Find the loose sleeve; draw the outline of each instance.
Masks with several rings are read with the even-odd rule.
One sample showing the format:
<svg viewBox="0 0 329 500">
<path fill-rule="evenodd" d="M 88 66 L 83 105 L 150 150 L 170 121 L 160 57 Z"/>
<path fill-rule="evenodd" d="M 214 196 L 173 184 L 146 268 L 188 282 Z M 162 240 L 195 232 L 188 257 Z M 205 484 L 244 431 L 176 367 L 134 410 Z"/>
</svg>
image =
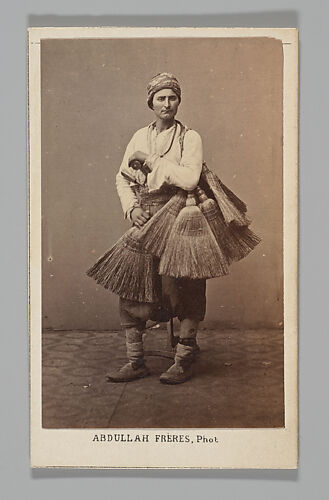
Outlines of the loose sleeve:
<svg viewBox="0 0 329 500">
<path fill-rule="evenodd" d="M 116 176 L 116 186 L 125 218 L 130 217 L 131 212 L 134 207 L 139 206 L 138 200 L 131 186 L 131 182 L 122 175 L 122 171 L 128 171 L 129 167 L 128 164 L 129 158 L 135 151 L 135 135 L 134 135 L 128 145 L 125 152 L 119 171 Z"/>
<path fill-rule="evenodd" d="M 203 155 L 202 141 L 200 136 L 195 130 L 190 130 L 185 133 L 183 151 L 180 163 L 176 163 L 170 160 L 165 157 L 161 158 L 157 156 L 150 158 L 148 163 L 152 171 L 148 176 L 147 183 L 150 191 L 159 190 L 163 184 L 167 184 L 176 186 L 186 190 L 192 190 L 197 186 L 201 174 Z"/>
</svg>

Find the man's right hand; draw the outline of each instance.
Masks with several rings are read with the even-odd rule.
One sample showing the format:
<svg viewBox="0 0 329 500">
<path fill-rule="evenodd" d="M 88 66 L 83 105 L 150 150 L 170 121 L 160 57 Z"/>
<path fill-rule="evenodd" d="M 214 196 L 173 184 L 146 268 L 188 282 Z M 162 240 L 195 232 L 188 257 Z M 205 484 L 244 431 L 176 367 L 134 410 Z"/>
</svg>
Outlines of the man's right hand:
<svg viewBox="0 0 329 500">
<path fill-rule="evenodd" d="M 132 211 L 130 216 L 132 221 L 135 227 L 142 228 L 145 223 L 150 219 L 150 217 L 149 213 L 145 211 L 141 208 L 139 207 L 135 207 Z"/>
</svg>

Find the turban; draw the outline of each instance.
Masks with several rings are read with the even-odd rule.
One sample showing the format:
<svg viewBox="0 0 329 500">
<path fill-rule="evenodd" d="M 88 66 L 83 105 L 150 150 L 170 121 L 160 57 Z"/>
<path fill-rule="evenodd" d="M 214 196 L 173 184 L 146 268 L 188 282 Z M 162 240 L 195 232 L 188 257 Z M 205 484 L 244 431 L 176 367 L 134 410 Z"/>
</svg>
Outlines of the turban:
<svg viewBox="0 0 329 500">
<path fill-rule="evenodd" d="M 173 90 L 179 98 L 179 103 L 181 100 L 181 89 L 179 83 L 177 79 L 173 74 L 169 73 L 159 73 L 152 78 L 147 87 L 147 94 L 148 92 L 147 101 L 148 105 L 152 110 L 152 103 L 154 94 L 159 91 L 163 89 L 167 89 L 168 88 Z"/>
</svg>

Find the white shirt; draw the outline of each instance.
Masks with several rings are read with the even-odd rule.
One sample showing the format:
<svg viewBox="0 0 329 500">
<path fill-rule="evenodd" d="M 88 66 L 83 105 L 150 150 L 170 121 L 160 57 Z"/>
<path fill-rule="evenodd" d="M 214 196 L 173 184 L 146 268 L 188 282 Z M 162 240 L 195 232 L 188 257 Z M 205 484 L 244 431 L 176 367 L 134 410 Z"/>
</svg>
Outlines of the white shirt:
<svg viewBox="0 0 329 500">
<path fill-rule="evenodd" d="M 125 217 L 129 216 L 132 209 L 139 205 L 137 198 L 132 188 L 135 183 L 128 180 L 121 173 L 123 170 L 127 172 L 129 169 L 128 162 L 130 157 L 137 151 L 141 151 L 148 155 L 146 162 L 152 171 L 148 174 L 147 181 L 147 185 L 150 192 L 155 192 L 165 185 L 171 185 L 179 187 L 185 190 L 192 190 L 197 186 L 201 174 L 203 157 L 202 142 L 200 135 L 195 130 L 187 130 L 185 134 L 183 145 L 183 152 L 181 152 L 181 145 L 179 140 L 180 132 L 180 126 L 178 123 L 174 140 L 175 125 L 161 132 L 158 132 L 154 122 L 148 126 L 138 130 L 133 136 L 127 147 L 118 173 L 116 177 L 116 186 Z M 169 151 L 167 151 L 171 143 L 173 138 L 173 143 Z"/>
</svg>

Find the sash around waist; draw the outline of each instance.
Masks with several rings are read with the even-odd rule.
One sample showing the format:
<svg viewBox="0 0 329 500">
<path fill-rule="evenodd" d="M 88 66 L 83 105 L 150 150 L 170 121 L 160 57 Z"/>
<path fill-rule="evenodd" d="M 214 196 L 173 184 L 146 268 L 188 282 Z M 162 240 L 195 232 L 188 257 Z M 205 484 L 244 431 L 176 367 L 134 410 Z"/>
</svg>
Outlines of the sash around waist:
<svg viewBox="0 0 329 500">
<path fill-rule="evenodd" d="M 149 192 L 147 186 L 139 186 L 135 191 L 136 195 L 140 204 L 143 205 L 162 205 L 166 203 L 177 191 L 176 187 L 167 186 L 158 191 L 154 192 Z"/>
</svg>

